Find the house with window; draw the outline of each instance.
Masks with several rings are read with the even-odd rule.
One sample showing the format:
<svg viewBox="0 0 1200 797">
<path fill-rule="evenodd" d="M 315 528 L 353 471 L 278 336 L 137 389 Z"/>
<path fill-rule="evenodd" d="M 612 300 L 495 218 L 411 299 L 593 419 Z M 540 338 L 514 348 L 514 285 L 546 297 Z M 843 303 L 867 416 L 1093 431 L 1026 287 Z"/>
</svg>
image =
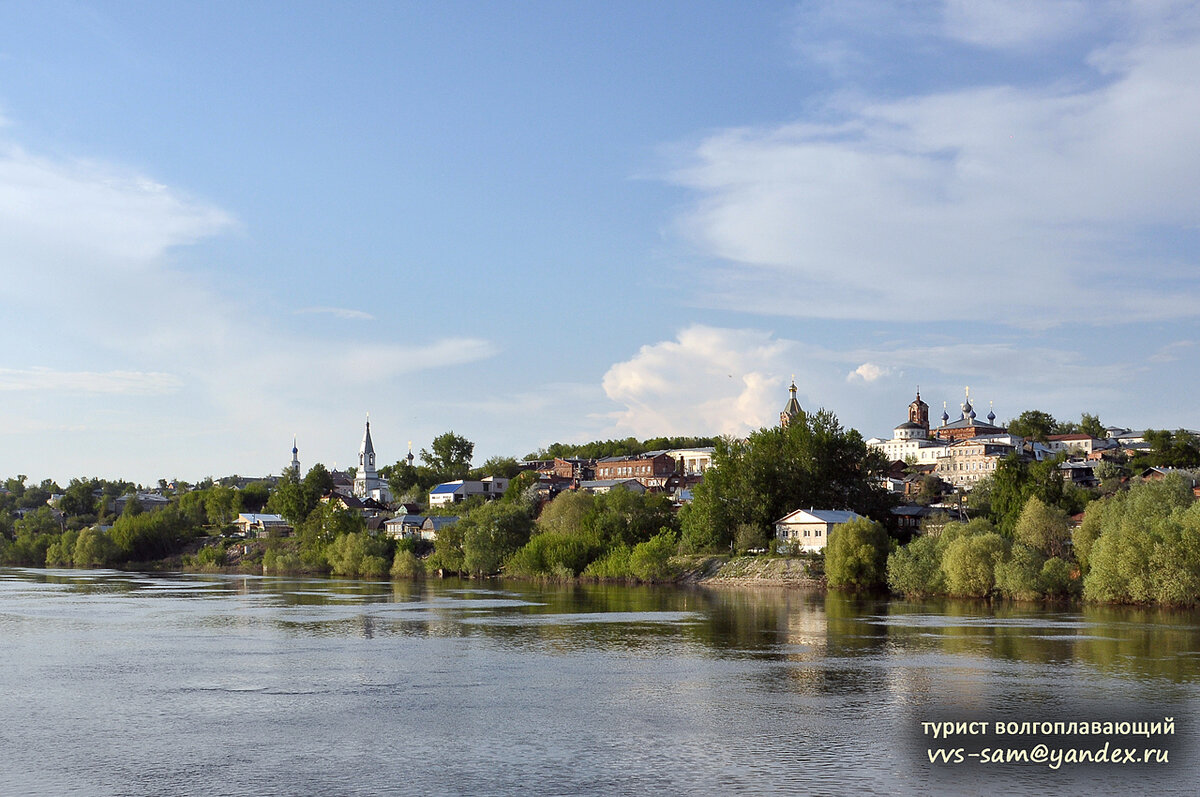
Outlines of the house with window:
<svg viewBox="0 0 1200 797">
<path fill-rule="evenodd" d="M 795 552 L 816 552 L 823 551 L 828 539 L 829 532 L 836 526 L 863 517 L 852 511 L 815 509 L 797 509 L 775 522 L 775 535 L 780 549 Z"/>
<path fill-rule="evenodd" d="M 437 485 L 431 489 L 429 502 L 431 506 L 444 506 L 462 502 L 468 498 L 478 495 L 490 500 L 502 497 L 509 483 L 509 479 L 503 477 L 489 476 L 481 480 L 457 480 Z"/>
<path fill-rule="evenodd" d="M 292 533 L 292 529 L 281 515 L 277 514 L 251 513 L 240 513 L 234 523 L 243 536 L 250 537 L 288 536 Z"/>
</svg>

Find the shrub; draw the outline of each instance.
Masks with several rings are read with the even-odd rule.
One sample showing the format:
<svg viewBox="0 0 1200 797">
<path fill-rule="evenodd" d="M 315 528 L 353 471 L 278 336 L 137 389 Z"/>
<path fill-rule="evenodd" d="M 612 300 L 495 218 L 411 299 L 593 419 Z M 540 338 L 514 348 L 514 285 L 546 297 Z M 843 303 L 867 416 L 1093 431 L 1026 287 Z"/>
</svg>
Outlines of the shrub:
<svg viewBox="0 0 1200 797">
<path fill-rule="evenodd" d="M 994 573 L 997 590 L 1006 597 L 1018 600 L 1035 600 L 1043 595 L 1042 582 L 1043 566 L 1047 560 L 1040 552 L 1025 544 L 1016 543 L 1012 545 L 1009 559 L 996 564 Z"/>
<path fill-rule="evenodd" d="M 643 581 L 663 581 L 674 577 L 678 573 L 668 560 L 678 549 L 678 538 L 675 532 L 668 529 L 664 529 L 649 540 L 638 544 L 633 548 L 629 558 L 629 570 L 634 577 Z"/>
<path fill-rule="evenodd" d="M 889 540 L 888 536 L 882 525 L 865 518 L 860 518 L 835 526 L 830 532 L 825 552 L 825 570 L 828 582 L 831 587 L 863 589 L 877 586 L 885 582 Z"/>
<path fill-rule="evenodd" d="M 632 574 L 630 562 L 632 551 L 628 546 L 620 545 L 612 549 L 605 555 L 589 564 L 584 571 L 583 575 L 603 579 L 621 580 L 632 578 Z"/>
<path fill-rule="evenodd" d="M 981 534 L 970 534 L 953 539 L 948 543 L 942 558 L 942 568 L 946 578 L 946 585 L 950 595 L 965 597 L 987 597 L 995 587 L 995 566 L 1007 558 L 1009 550 L 1009 541 L 994 531 Z"/>
<path fill-rule="evenodd" d="M 425 571 L 423 562 L 410 550 L 404 549 L 396 552 L 390 571 L 390 576 L 394 579 L 402 579 L 423 576 Z"/>
<path fill-rule="evenodd" d="M 944 545 L 939 538 L 931 536 L 919 536 L 889 555 L 887 562 L 887 583 L 892 591 L 915 598 L 941 594 L 946 592 L 945 577 L 941 566 Z"/>
</svg>

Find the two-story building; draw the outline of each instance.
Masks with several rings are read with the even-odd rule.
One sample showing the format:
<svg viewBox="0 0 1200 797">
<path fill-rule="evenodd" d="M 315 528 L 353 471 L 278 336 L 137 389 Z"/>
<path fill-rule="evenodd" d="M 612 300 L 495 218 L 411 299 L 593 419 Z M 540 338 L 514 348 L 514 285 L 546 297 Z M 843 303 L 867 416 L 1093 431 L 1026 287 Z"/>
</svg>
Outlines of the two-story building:
<svg viewBox="0 0 1200 797">
<path fill-rule="evenodd" d="M 775 534 L 779 548 L 795 552 L 820 552 L 825 548 L 830 531 L 836 526 L 862 517 L 853 511 L 814 509 L 809 510 L 797 509 L 775 522 Z"/>
</svg>

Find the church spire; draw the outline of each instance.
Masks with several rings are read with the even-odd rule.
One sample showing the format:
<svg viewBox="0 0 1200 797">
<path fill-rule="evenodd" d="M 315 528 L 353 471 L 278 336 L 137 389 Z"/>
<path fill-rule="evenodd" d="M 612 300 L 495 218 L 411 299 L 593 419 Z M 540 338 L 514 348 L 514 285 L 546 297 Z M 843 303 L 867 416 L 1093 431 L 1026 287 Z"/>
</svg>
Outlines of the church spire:
<svg viewBox="0 0 1200 797">
<path fill-rule="evenodd" d="M 294 434 L 293 442 L 292 459 L 289 467 L 295 476 L 299 477 L 300 473 L 300 463 L 298 457 L 298 449 L 295 435 Z"/>
<path fill-rule="evenodd" d="M 789 425 L 791 421 L 801 414 L 803 411 L 797 399 L 797 388 L 793 374 L 789 390 L 790 397 L 783 410 L 780 414 L 780 427 L 785 428 Z"/>
</svg>

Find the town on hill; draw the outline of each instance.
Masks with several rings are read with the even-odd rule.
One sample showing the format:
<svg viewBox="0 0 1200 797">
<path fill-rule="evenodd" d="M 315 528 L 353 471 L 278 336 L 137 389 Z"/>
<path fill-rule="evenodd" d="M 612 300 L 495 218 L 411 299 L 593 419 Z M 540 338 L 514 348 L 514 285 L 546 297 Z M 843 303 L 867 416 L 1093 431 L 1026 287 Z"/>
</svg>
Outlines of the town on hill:
<svg viewBox="0 0 1200 797">
<path fill-rule="evenodd" d="M 1188 430 L 1136 430 L 1106 425 L 1085 412 L 1078 423 L 1059 421 L 1043 411 L 1027 410 L 1001 425 L 993 408 L 981 419 L 967 389 L 956 419 L 944 408 L 934 424 L 919 390 L 889 438 L 864 438 L 827 410 L 804 411 L 793 382 L 777 423 L 740 438 L 670 437 L 553 445 L 523 457 L 495 457 L 473 467 L 474 444 L 449 430 L 422 449 L 380 467 L 367 419 L 354 468 L 333 471 L 318 463 L 303 471 L 296 439 L 287 465 L 276 476 L 210 478 L 196 484 L 162 478 L 154 487 L 92 477 L 28 485 L 25 475 L 8 478 L 0 490 L 0 563 L 25 566 L 226 569 L 263 573 L 325 573 L 354 577 L 418 577 L 425 574 L 664 581 L 679 578 L 701 557 L 751 555 L 797 559 L 814 582 L 847 589 L 885 589 L 914 596 L 939 594 L 1016 600 L 1081 598 L 1116 602 L 1190 604 L 1200 599 L 1199 434 Z"/>
</svg>

